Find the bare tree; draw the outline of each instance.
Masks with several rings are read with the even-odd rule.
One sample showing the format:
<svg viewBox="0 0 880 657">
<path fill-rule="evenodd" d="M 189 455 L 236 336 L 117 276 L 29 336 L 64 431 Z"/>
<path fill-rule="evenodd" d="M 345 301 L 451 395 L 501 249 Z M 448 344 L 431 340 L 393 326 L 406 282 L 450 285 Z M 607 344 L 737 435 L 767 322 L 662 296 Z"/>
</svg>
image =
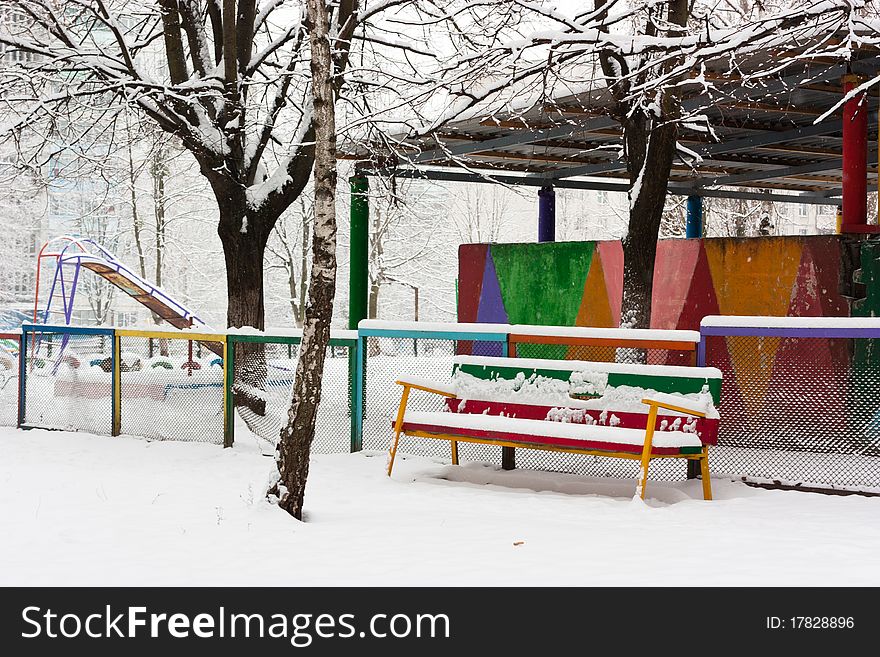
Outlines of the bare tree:
<svg viewBox="0 0 880 657">
<path fill-rule="evenodd" d="M 275 226 L 272 237 L 267 244 L 267 268 L 272 269 L 281 269 L 284 273 L 286 282 L 287 302 L 289 304 L 292 318 L 296 326 L 302 327 L 305 317 L 306 298 L 308 286 L 311 228 L 314 216 L 314 206 L 311 202 L 311 197 L 303 194 L 294 205 L 296 211 L 287 213 Z"/>
<path fill-rule="evenodd" d="M 315 201 L 311 277 L 299 358 L 295 376 L 292 401 L 276 452 L 279 480 L 273 492 L 278 498 L 279 505 L 297 519 L 301 519 L 309 467 L 310 447 L 314 437 L 317 408 L 321 397 L 323 364 L 329 339 L 335 289 L 336 263 L 336 231 L 335 201 L 337 177 L 336 162 L 336 128 L 334 63 L 331 51 L 330 22 L 323 0 L 307 0 L 308 27 L 311 55 L 313 121 L 316 143 L 314 170 L 314 193 Z"/>
<path fill-rule="evenodd" d="M 451 199 L 449 216 L 458 234 L 459 240 L 464 243 L 489 243 L 496 242 L 500 236 L 510 211 L 510 204 L 504 190 L 495 186 L 477 185 L 465 185 L 462 192 Z"/>
</svg>

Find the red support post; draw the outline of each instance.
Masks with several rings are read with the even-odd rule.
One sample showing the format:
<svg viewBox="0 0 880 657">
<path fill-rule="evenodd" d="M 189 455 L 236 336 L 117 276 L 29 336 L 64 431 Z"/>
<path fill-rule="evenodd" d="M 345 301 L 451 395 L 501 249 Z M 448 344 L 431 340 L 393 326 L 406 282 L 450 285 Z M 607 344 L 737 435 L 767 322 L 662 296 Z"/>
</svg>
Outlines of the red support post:
<svg viewBox="0 0 880 657">
<path fill-rule="evenodd" d="M 866 95 L 860 92 L 845 103 L 843 112 L 842 181 L 843 192 L 842 197 L 842 232 L 848 232 L 848 228 L 867 225 L 867 129 L 868 107 Z M 850 74 L 843 77 L 844 94 L 847 94 L 860 85 L 863 80 L 856 75 Z"/>
</svg>

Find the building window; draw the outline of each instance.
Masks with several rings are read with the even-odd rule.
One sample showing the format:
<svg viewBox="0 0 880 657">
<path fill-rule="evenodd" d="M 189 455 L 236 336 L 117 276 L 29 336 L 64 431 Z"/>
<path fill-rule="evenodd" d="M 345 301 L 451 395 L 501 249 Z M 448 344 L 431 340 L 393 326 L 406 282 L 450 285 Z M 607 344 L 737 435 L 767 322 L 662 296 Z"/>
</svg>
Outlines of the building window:
<svg viewBox="0 0 880 657">
<path fill-rule="evenodd" d="M 803 218 L 804 217 L 808 217 L 808 206 L 805 204 L 800 204 L 798 207 L 798 216 Z"/>
<path fill-rule="evenodd" d="M 601 205 L 608 205 L 608 192 L 605 190 L 597 190 L 597 202 Z"/>
</svg>

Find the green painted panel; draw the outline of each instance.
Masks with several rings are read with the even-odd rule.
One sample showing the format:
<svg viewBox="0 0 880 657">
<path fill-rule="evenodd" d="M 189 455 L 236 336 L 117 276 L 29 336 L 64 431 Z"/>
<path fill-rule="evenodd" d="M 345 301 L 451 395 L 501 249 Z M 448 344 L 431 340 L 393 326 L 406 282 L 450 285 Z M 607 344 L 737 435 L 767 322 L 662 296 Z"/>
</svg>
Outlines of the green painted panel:
<svg viewBox="0 0 880 657">
<path fill-rule="evenodd" d="M 620 374 L 610 373 L 608 379 L 608 385 L 615 387 L 624 385 L 643 388 L 666 393 L 679 393 L 684 394 L 701 392 L 704 385 L 709 385 L 709 390 L 712 396 L 714 405 L 720 403 L 721 379 L 708 379 L 700 377 L 677 377 L 650 375 Z"/>
<path fill-rule="evenodd" d="M 596 246 L 596 242 L 558 242 L 560 243 L 493 244 L 490 248 L 509 324 L 574 326 L 584 293 L 584 287 Z M 525 358 L 541 358 L 564 359 L 568 348 L 560 345 L 518 345 L 518 356 Z"/>
<path fill-rule="evenodd" d="M 847 397 L 849 432 L 854 439 L 861 438 L 875 445 L 880 436 L 880 402 L 873 384 L 877 373 L 880 369 L 880 340 L 874 339 L 853 340 L 852 365 L 850 372 L 849 393 Z M 880 244 L 873 242 L 862 242 L 860 253 L 860 269 L 858 281 L 865 285 L 865 298 L 853 302 L 851 315 L 855 317 L 880 317 Z M 872 418 L 866 424 L 863 418 Z"/>
<path fill-rule="evenodd" d="M 721 379 L 707 379 L 703 377 L 680 377 L 640 374 L 629 374 L 609 373 L 608 385 L 612 387 L 627 386 L 638 387 L 659 392 L 688 394 L 701 392 L 704 385 L 708 384 L 715 405 L 720 404 Z M 530 376 L 533 373 L 556 380 L 568 381 L 572 371 L 549 369 L 529 369 L 513 367 L 493 366 L 489 367 L 481 365 L 462 364 L 455 367 L 463 372 L 482 379 L 488 380 L 498 378 L 512 380 L 520 373 Z"/>
<path fill-rule="evenodd" d="M 489 367 L 480 365 L 464 364 L 454 366 L 456 368 L 479 379 L 489 380 L 497 378 L 506 379 L 515 379 L 518 374 L 522 373 L 529 376 L 533 373 L 549 378 L 568 381 L 572 371 L 558 370 L 542 370 L 528 369 L 517 367 L 505 367 L 495 366 Z"/>
</svg>

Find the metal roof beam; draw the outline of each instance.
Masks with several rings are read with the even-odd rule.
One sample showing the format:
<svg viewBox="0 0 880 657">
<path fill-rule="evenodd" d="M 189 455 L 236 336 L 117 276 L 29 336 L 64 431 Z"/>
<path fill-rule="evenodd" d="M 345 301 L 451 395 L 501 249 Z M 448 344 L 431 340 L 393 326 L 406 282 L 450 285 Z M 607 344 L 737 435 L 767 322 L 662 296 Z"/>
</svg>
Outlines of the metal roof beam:
<svg viewBox="0 0 880 657">
<path fill-rule="evenodd" d="M 434 160 L 463 155 L 482 150 L 527 144 L 568 135 L 579 130 L 602 129 L 618 125 L 617 121 L 610 117 L 603 116 L 582 122 L 575 122 L 547 129 L 518 131 L 512 134 L 502 137 L 445 148 L 438 148 L 420 153 L 411 160 L 412 164 L 426 163 Z M 765 95 L 783 91 L 806 81 L 821 82 L 838 78 L 847 73 L 847 64 L 843 63 L 825 69 L 820 73 L 803 72 L 767 83 L 760 91 Z M 707 102 L 702 98 L 693 98 L 684 103 L 685 111 L 700 110 Z M 740 86 L 730 92 L 729 97 L 734 100 L 749 98 L 750 89 Z M 880 61 L 880 56 L 852 63 L 861 67 L 876 66 Z"/>
<path fill-rule="evenodd" d="M 667 190 L 670 194 L 683 196 L 692 195 L 708 197 L 771 201 L 801 204 L 824 205 L 840 205 L 841 199 L 828 198 L 825 194 L 842 194 L 841 189 L 806 194 L 792 195 L 755 191 L 706 189 L 692 184 L 670 183 Z M 539 187 L 543 184 L 541 180 L 532 177 L 508 175 L 496 175 L 491 172 L 452 170 L 400 169 L 394 174 L 400 178 L 422 179 L 445 182 L 493 183 L 506 185 Z M 630 186 L 625 182 L 608 182 L 596 180 L 560 180 L 556 186 L 565 189 L 573 189 L 607 191 L 626 193 Z"/>
<path fill-rule="evenodd" d="M 841 131 L 843 127 L 840 118 L 816 124 L 804 126 L 790 130 L 778 132 L 765 132 L 728 142 L 720 142 L 693 149 L 704 157 L 753 149 L 757 147 L 823 135 Z M 624 170 L 627 165 L 622 161 L 615 161 L 606 163 L 572 167 L 549 173 L 537 173 L 529 175 L 536 177 L 555 180 L 574 176 L 580 176 Z M 868 114 L 868 122 L 876 122 L 879 112 L 875 111 Z"/>
<path fill-rule="evenodd" d="M 842 158 L 836 158 L 808 164 L 760 171 L 755 171 L 718 177 L 704 184 L 713 185 L 728 185 L 751 181 L 766 180 L 795 176 L 801 174 L 821 172 L 842 168 Z M 868 159 L 874 161 L 877 157 L 877 150 L 868 151 Z"/>
</svg>

